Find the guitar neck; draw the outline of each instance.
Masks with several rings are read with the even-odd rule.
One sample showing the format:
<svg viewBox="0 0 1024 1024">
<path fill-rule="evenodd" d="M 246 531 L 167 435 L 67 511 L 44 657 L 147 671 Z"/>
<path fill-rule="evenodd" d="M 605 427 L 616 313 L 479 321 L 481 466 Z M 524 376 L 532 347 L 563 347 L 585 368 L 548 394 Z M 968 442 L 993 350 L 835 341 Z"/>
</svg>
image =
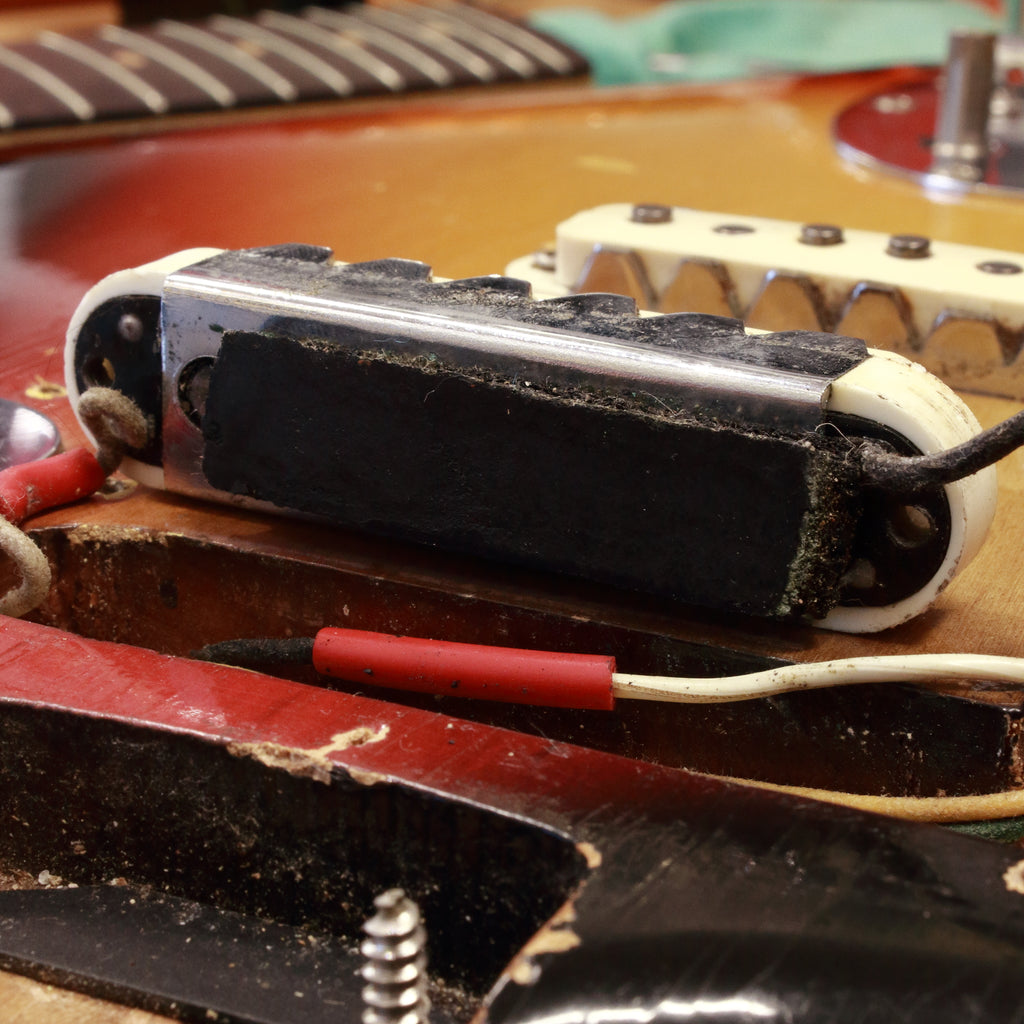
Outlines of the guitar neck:
<svg viewBox="0 0 1024 1024">
<path fill-rule="evenodd" d="M 11 139 L 30 129 L 92 125 L 124 120 L 326 101 L 369 96 L 579 76 L 587 70 L 583 59 L 567 47 L 519 22 L 509 20 L 479 8 L 446 2 L 428 7 L 402 1 L 385 7 L 359 4 L 307 7 L 296 13 L 266 10 L 245 18 L 217 14 L 200 21 L 164 20 L 140 27 L 109 25 L 77 31 L 45 31 L 27 41 L 0 46 L 0 132 Z"/>
</svg>

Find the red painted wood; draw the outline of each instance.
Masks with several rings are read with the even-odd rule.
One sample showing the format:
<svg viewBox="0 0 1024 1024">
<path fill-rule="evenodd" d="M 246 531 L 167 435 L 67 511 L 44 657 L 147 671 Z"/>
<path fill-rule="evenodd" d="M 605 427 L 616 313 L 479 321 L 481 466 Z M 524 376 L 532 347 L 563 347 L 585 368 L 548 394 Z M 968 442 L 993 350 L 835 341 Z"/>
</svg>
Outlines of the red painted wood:
<svg viewBox="0 0 1024 1024">
<path fill-rule="evenodd" d="M 734 787 L 705 778 L 434 713 L 284 680 L 237 668 L 215 665 L 83 638 L 23 620 L 0 619 L 0 702 L 110 719 L 163 733 L 187 735 L 219 744 L 256 744 L 270 754 L 274 747 L 292 749 L 347 770 L 373 774 L 380 780 L 402 781 L 455 798 L 482 802 L 504 813 L 538 814 L 550 824 L 589 818 L 602 807 L 614 818 L 625 806 L 643 807 L 644 818 L 671 820 L 686 792 L 705 794 Z"/>
</svg>

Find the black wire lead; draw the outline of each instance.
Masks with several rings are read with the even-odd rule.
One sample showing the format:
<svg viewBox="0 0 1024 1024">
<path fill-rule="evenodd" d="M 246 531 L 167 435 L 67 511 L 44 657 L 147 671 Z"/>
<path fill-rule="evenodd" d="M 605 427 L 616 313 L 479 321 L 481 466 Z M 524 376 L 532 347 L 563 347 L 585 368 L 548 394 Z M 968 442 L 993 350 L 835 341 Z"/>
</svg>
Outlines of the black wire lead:
<svg viewBox="0 0 1024 1024">
<path fill-rule="evenodd" d="M 191 657 L 198 660 L 245 667 L 289 663 L 312 664 L 314 641 L 312 637 L 294 638 L 265 638 L 232 640 L 211 644 L 190 653 Z"/>
<path fill-rule="evenodd" d="M 904 456 L 873 442 L 866 444 L 861 453 L 864 481 L 867 485 L 894 492 L 907 494 L 936 489 L 974 474 L 1000 460 L 1024 444 L 1024 412 L 1020 412 L 959 446 L 938 453 L 916 456 Z"/>
</svg>

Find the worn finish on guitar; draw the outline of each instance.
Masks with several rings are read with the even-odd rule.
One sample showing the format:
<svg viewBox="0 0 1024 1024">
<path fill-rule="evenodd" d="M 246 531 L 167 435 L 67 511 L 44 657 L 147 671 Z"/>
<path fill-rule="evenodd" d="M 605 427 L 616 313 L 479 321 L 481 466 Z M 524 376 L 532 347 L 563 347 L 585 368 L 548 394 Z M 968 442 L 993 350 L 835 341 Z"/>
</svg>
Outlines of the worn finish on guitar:
<svg viewBox="0 0 1024 1024">
<path fill-rule="evenodd" d="M 878 75 L 595 94 L 585 89 L 435 97 L 321 107 L 276 123 L 212 126 L 154 138 L 135 125 L 136 137 L 24 156 L 0 168 L 4 246 L 0 266 L 0 389 L 57 419 L 70 444 L 81 436 L 60 393 L 62 334 L 69 314 L 87 286 L 108 272 L 199 243 L 236 248 L 299 240 L 320 242 L 350 261 L 400 255 L 424 260 L 449 277 L 500 271 L 510 258 L 543 245 L 552 226 L 579 209 L 612 201 L 652 201 L 927 236 L 1009 249 L 1024 235 L 1024 207 L 991 196 L 930 198 L 906 182 L 845 166 L 829 147 L 830 117 L 852 99 L 900 78 Z M 330 622 L 460 639 L 613 651 L 629 671 L 679 671 L 757 665 L 774 658 L 809 660 L 854 653 L 967 650 L 1024 655 L 1017 614 L 1022 595 L 1019 542 L 1024 466 L 1018 454 L 1001 467 L 1001 508 L 987 548 L 931 613 L 881 638 L 840 638 L 811 630 L 692 615 L 684 610 L 408 549 L 386 547 L 343 533 L 214 508 L 141 489 L 120 501 L 95 500 L 41 517 L 30 526 L 58 567 L 58 584 L 40 619 L 75 632 L 181 655 L 205 642 L 253 632 L 304 633 Z M 460 722 L 478 718 L 661 762 L 788 781 L 900 792 L 969 791 L 1019 783 L 1019 695 L 936 685 L 920 698 L 904 690 L 815 695 L 752 706 L 597 720 L 558 714 L 502 717 L 493 710 L 450 705 Z M 1017 410 L 1014 402 L 967 396 L 985 426 Z M 473 724 L 475 741 L 496 752 L 509 736 Z M 102 1020 L 142 1020 L 117 1009 Z M 39 1008 L 32 993 L 20 1005 Z"/>
<path fill-rule="evenodd" d="M 836 211 L 849 211 L 850 224 L 1010 246 L 1021 213 L 986 196 L 937 206 L 904 182 L 868 177 L 843 165 L 829 150 L 827 133 L 830 114 L 884 75 L 716 89 L 660 90 L 595 95 L 584 91 L 490 99 L 415 100 L 270 126 L 233 128 L 79 149 L 10 164 L 0 178 L 26 211 L 10 229 L 12 252 L 4 271 L 3 336 L 22 340 L 3 365 L 6 388 L 16 398 L 63 373 L 56 354 L 66 317 L 86 286 L 108 271 L 199 242 L 236 247 L 301 238 L 320 240 L 353 261 L 399 254 L 428 259 L 442 275 L 457 276 L 500 269 L 511 255 L 534 248 L 555 223 L 581 206 L 630 195 L 807 220 L 834 220 Z M 926 618 L 879 640 L 842 641 L 814 631 L 692 620 L 678 609 L 622 611 L 633 603 L 544 585 L 526 603 L 576 608 L 601 621 L 648 622 L 641 630 L 691 643 L 717 642 L 747 658 L 777 657 L 806 660 L 854 651 L 967 650 L 1018 654 L 1019 640 L 1012 618 L 1001 613 L 1018 602 L 1013 524 L 1020 481 L 1017 456 L 1003 465 L 1002 505 L 992 538 L 977 561 Z M 72 536 L 71 555 L 85 542 L 107 558 L 134 549 L 123 540 L 172 534 L 171 546 L 226 534 L 227 558 L 248 547 L 301 555 L 314 575 L 332 561 L 348 562 L 345 544 L 286 525 L 238 517 L 226 522 L 221 512 L 146 493 L 120 505 L 98 503 L 46 516 L 35 525 L 61 549 Z M 251 623 L 221 622 L 191 611 L 193 599 L 179 583 L 175 609 L 160 602 L 150 614 L 91 611 L 114 597 L 109 592 L 83 605 L 70 583 L 47 619 L 180 652 Z M 307 608 L 298 619 L 344 620 L 344 599 Z M 1013 408 L 1007 403 L 972 397 L 979 418 L 990 425 Z M 424 631 L 392 602 L 389 621 L 363 621 L 364 625 Z M 78 432 L 61 400 L 38 403 L 57 418 L 70 439 Z M 394 571 L 426 559 L 428 580 L 447 574 L 424 554 L 401 553 Z M 512 606 L 524 603 L 519 580 L 501 584 Z M 283 616 L 260 622 L 266 629 L 300 625 Z"/>
</svg>

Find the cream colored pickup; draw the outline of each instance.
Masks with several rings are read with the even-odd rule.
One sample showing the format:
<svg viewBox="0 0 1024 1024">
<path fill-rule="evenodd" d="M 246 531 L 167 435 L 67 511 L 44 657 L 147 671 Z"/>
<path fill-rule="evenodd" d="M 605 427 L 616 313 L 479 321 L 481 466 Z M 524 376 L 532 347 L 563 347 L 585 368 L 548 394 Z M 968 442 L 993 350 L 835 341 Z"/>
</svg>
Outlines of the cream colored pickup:
<svg viewBox="0 0 1024 1024">
<path fill-rule="evenodd" d="M 665 312 L 690 311 L 740 317 L 752 328 L 822 330 L 864 338 L 871 345 L 905 354 L 954 387 L 1024 399 L 1024 255 L 925 239 L 917 236 L 878 233 L 654 205 L 613 204 L 578 213 L 558 226 L 555 249 L 519 259 L 510 265 L 507 273 L 530 281 L 538 298 L 597 290 L 630 294 L 642 308 Z"/>
</svg>

